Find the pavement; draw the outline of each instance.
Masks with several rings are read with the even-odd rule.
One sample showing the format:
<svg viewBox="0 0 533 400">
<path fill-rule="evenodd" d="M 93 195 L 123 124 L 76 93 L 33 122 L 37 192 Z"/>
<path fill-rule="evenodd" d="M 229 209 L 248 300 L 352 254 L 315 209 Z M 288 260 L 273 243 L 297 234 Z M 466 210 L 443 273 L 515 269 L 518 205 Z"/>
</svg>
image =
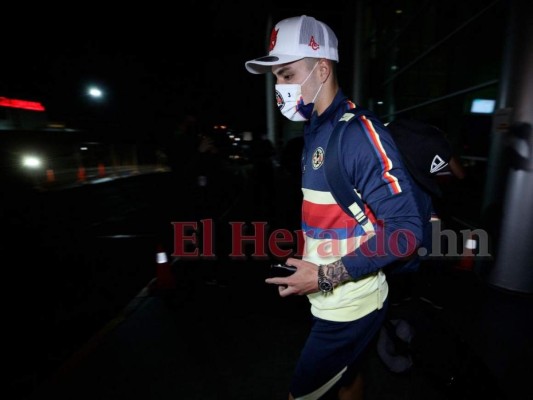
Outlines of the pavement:
<svg viewBox="0 0 533 400">
<path fill-rule="evenodd" d="M 286 399 L 289 379 L 310 325 L 309 307 L 305 297 L 280 298 L 274 288 L 263 283 L 268 267 L 267 261 L 243 261 L 224 266 L 175 260 L 168 264 L 176 278 L 165 290 L 154 279 L 133 299 L 127 307 L 81 348 L 27 398 L 32 399 L 132 399 Z M 414 327 L 414 339 L 411 345 L 412 369 L 398 374 L 388 368 L 377 353 L 377 342 L 372 345 L 364 366 L 367 399 L 532 399 L 533 395 L 528 379 L 533 376 L 530 360 L 533 354 L 532 297 L 488 286 L 476 270 L 461 270 L 452 262 L 428 261 L 412 282 L 412 297 L 389 307 L 390 319 L 405 319 Z M 208 272 L 218 267 L 225 281 L 211 280 Z"/>
<path fill-rule="evenodd" d="M 240 260 L 190 260 L 171 258 L 165 266 L 170 274 L 153 275 L 152 240 L 115 238 L 110 244 L 100 233 L 96 241 L 79 240 L 87 254 L 96 256 L 93 269 L 77 271 L 75 278 L 86 285 L 93 302 L 86 302 L 70 274 L 72 264 L 69 258 L 65 268 L 31 269 L 41 277 L 53 276 L 60 278 L 62 294 L 32 279 L 40 301 L 28 300 L 27 307 L 13 307 L 16 316 L 10 326 L 13 338 L 21 346 L 11 346 L 13 371 L 9 397 L 23 400 L 58 399 L 114 400 L 140 398 L 153 400 L 186 399 L 274 400 L 287 398 L 287 390 L 293 369 L 310 327 L 311 317 L 307 298 L 298 296 L 280 299 L 275 288 L 264 283 L 271 261 L 247 258 Z M 530 361 L 533 357 L 533 295 L 508 291 L 489 285 L 485 277 L 492 260 L 469 261 L 462 259 L 429 258 L 412 278 L 408 297 L 395 297 L 388 311 L 390 321 L 407 321 L 414 333 L 406 351 L 413 364 L 408 371 L 394 372 L 382 360 L 378 336 L 370 348 L 364 363 L 366 400 L 470 399 L 507 400 L 533 399 L 533 369 Z M 105 198 L 116 199 L 117 209 L 129 210 L 128 204 L 135 198 L 147 204 L 156 199 L 158 207 L 147 207 L 146 222 L 154 220 L 153 210 L 159 211 L 167 222 L 166 209 L 179 210 L 180 191 L 176 189 L 173 197 L 153 190 L 173 186 L 149 183 L 150 190 L 120 190 L 121 196 L 105 192 Z M 283 227 L 298 226 L 298 191 L 278 190 L 279 197 L 267 203 L 275 205 L 279 225 Z M 229 221 L 258 221 L 257 210 L 249 210 L 256 192 L 246 186 L 224 217 Z M 26 323 L 27 315 L 18 310 L 42 309 L 33 323 Z M 59 330 L 45 331 L 44 319 L 60 320 Z M 62 219 L 60 211 L 68 208 L 60 206 L 50 221 L 74 221 L 68 213 Z M 57 234 L 66 235 L 70 229 L 59 229 L 42 235 L 55 243 Z M 26 297 L 20 296 L 21 286 L 14 285 L 8 293 L 19 303 Z M 77 340 L 96 326 L 95 333 L 79 345 Z M 132 226 L 146 225 L 145 220 L 134 214 Z M 48 359 L 48 364 L 25 367 L 33 360 Z M 171 215 L 171 221 L 179 221 L 190 213 L 185 208 L 182 215 Z M 68 197 L 63 201 L 74 204 L 85 204 Z M 451 196 L 464 203 L 468 195 Z M 466 217 L 474 216 L 475 210 L 463 210 Z M 48 308 L 60 301 L 60 311 Z M 291 181 L 281 188 L 298 187 Z M 128 294 L 131 287 L 142 287 Z M 51 343 L 60 350 L 53 353 Z M 104 209 L 115 218 L 117 213 Z"/>
</svg>

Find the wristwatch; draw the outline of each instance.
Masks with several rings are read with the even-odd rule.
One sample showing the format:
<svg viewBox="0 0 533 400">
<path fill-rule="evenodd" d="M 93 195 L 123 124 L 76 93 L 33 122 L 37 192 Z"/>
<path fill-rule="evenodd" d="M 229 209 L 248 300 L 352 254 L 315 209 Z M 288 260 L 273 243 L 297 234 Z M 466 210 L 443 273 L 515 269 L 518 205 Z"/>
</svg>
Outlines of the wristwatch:
<svg viewBox="0 0 533 400">
<path fill-rule="evenodd" d="M 318 287 L 324 296 L 325 295 L 332 293 L 333 289 L 333 285 L 332 281 L 328 278 L 326 276 L 323 269 L 325 265 L 319 265 L 318 268 Z"/>
</svg>

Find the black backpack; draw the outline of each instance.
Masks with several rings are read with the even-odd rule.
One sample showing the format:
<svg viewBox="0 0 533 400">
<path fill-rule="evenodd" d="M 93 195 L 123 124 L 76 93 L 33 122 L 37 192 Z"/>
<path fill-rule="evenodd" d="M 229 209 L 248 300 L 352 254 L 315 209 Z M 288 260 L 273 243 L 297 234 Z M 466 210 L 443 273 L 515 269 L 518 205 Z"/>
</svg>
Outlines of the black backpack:
<svg viewBox="0 0 533 400">
<path fill-rule="evenodd" d="M 400 119 L 389 123 L 387 127 L 398 149 L 406 167 L 414 181 L 425 191 L 433 197 L 442 195 L 439 186 L 435 179 L 437 173 L 449 170 L 449 161 L 452 155 L 451 146 L 441 130 L 430 124 L 421 121 L 410 119 Z M 355 108 L 346 112 L 338 121 L 330 137 L 327 148 L 327 155 L 325 159 L 325 173 L 332 195 L 340 206 L 348 215 L 352 215 L 359 223 L 364 228 L 368 221 L 368 217 L 363 213 L 364 205 L 360 197 L 356 194 L 346 171 L 342 168 L 341 151 L 342 136 L 349 124 L 356 122 L 362 114 L 370 118 L 377 119 L 371 111 L 359 108 Z"/>
<path fill-rule="evenodd" d="M 449 168 L 448 163 L 452 155 L 451 146 L 440 129 L 422 121 L 407 119 L 401 119 L 389 123 L 387 127 L 398 149 L 406 168 L 416 184 L 425 191 L 433 198 L 442 195 L 435 179 L 436 174 Z M 362 115 L 375 119 L 375 115 L 368 110 L 356 108 L 346 112 L 337 123 L 329 139 L 324 167 L 326 176 L 332 195 L 343 210 L 356 219 L 366 232 L 371 226 L 367 228 L 366 224 L 370 223 L 364 212 L 364 203 L 354 190 L 346 170 L 342 167 L 341 150 L 342 136 L 350 123 L 354 123 Z M 377 353 L 389 370 L 396 373 L 405 373 L 411 370 L 417 352 L 413 350 L 412 340 L 416 333 L 412 324 L 407 320 L 387 318 L 378 336 L 377 347 Z"/>
</svg>

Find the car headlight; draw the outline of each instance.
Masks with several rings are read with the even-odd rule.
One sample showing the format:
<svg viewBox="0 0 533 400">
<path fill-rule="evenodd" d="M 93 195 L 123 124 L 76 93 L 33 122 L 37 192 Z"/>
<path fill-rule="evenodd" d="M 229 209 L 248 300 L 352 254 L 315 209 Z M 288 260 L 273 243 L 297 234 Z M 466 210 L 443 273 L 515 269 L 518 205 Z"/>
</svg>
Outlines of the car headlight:
<svg viewBox="0 0 533 400">
<path fill-rule="evenodd" d="M 42 167 L 42 161 L 39 157 L 31 155 L 26 155 L 22 157 L 22 165 L 27 168 L 33 169 L 37 169 Z"/>
</svg>

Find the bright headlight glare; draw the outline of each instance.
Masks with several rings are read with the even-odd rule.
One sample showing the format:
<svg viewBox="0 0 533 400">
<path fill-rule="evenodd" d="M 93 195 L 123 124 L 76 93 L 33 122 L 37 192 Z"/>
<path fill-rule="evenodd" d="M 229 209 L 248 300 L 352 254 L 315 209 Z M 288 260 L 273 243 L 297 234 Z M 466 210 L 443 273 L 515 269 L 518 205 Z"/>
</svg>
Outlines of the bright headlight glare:
<svg viewBox="0 0 533 400">
<path fill-rule="evenodd" d="M 33 156 L 24 156 L 22 160 L 22 164 L 24 167 L 31 168 L 37 168 L 41 167 L 42 163 L 41 159 L 39 157 Z"/>
</svg>

